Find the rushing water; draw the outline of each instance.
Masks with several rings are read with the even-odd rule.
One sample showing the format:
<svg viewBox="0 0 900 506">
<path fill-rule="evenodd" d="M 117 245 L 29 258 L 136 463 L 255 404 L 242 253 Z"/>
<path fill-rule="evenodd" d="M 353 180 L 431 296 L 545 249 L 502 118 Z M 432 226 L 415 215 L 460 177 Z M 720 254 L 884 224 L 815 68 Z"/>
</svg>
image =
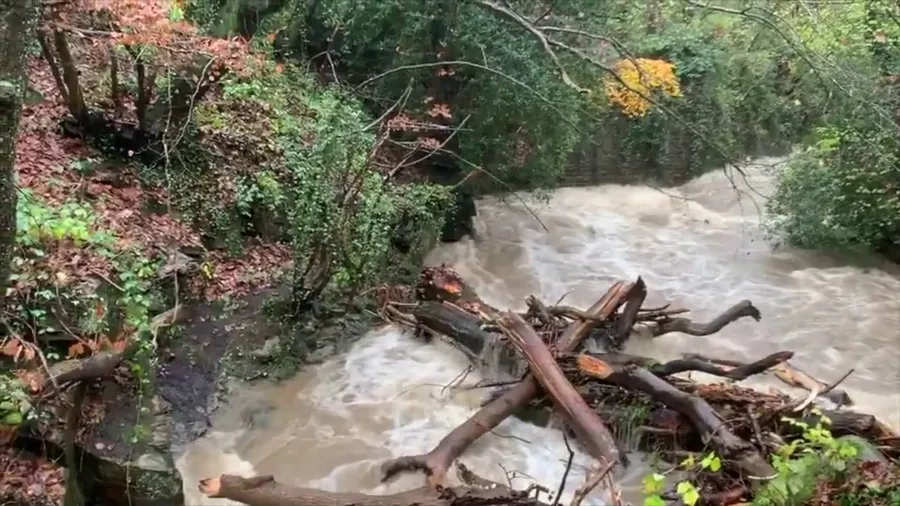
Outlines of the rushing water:
<svg viewBox="0 0 900 506">
<path fill-rule="evenodd" d="M 480 202 L 476 238 L 437 248 L 429 262 L 452 264 L 494 306 L 521 308 L 523 297 L 533 293 L 552 303 L 568 292 L 566 303 L 587 307 L 615 280 L 643 276 L 649 288 L 648 303 L 672 302 L 692 309 L 691 317 L 704 322 L 740 299 L 751 299 L 762 312 L 763 321 L 742 320 L 707 338 L 671 334 L 654 340 L 633 336 L 629 351 L 666 360 L 690 351 L 726 358 L 748 359 L 787 349 L 797 352 L 792 363 L 828 382 L 854 367 L 855 373 L 842 384 L 862 411 L 872 412 L 893 426 L 900 426 L 900 283 L 897 269 L 870 258 L 837 259 L 814 253 L 771 249 L 758 232 L 758 209 L 771 186 L 765 165 L 749 169 L 749 181 L 733 181 L 722 172 L 711 173 L 678 188 L 666 189 L 615 185 L 557 190 L 548 205 L 531 205 L 549 232 L 519 203 Z M 258 385 L 239 393 L 236 400 L 218 414 L 213 432 L 189 448 L 178 462 L 184 476 L 188 505 L 228 504 L 199 498 L 194 487 L 198 478 L 225 472 L 236 474 L 274 474 L 279 481 L 329 490 L 386 493 L 421 485 L 421 476 L 407 476 L 387 485 L 379 485 L 379 465 L 389 457 L 425 452 L 476 410 L 484 391 L 447 392 L 443 387 L 464 371 L 468 360 L 444 344 L 425 345 L 391 327 L 364 336 L 346 356 L 306 371 L 281 385 Z M 484 477 L 505 483 L 507 471 L 516 473 L 513 485 L 526 487 L 532 478 L 553 489 L 560 480 L 568 453 L 560 432 L 508 419 L 493 433 L 476 442 L 462 460 Z M 567 489 L 573 490 L 583 478 L 584 455 L 578 455 Z M 264 404 L 274 408 L 265 419 L 248 419 L 247 413 Z M 746 381 L 759 387 L 783 386 L 767 376 Z M 638 484 L 642 468 L 636 465 L 622 483 Z M 475 382 L 481 377 L 471 373 L 466 382 Z"/>
</svg>

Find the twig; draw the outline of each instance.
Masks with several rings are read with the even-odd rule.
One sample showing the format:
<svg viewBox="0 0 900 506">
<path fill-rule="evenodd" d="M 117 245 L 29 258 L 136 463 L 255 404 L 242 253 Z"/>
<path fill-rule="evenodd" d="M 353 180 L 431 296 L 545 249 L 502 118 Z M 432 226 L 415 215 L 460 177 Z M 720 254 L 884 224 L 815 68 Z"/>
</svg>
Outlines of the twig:
<svg viewBox="0 0 900 506">
<path fill-rule="evenodd" d="M 468 365 L 462 372 L 455 377 L 441 389 L 441 396 L 448 388 L 452 388 L 456 385 L 463 382 L 473 369 L 471 365 Z"/>
<path fill-rule="evenodd" d="M 91 270 L 90 273 L 96 275 L 106 281 L 112 286 L 121 292 L 125 292 L 124 288 L 121 287 L 111 280 L 106 276 L 97 270 Z"/>
<path fill-rule="evenodd" d="M 560 498 L 564 490 L 568 475 L 571 468 L 574 457 L 574 451 L 571 449 L 566 432 L 563 430 L 563 436 L 565 445 L 569 453 L 565 470 L 562 477 L 556 494 L 552 506 L 558 506 Z"/>
<path fill-rule="evenodd" d="M 764 445 L 760 427 L 757 418 L 754 414 L 750 405 L 748 404 L 746 407 L 747 417 L 751 420 L 751 424 L 754 432 L 754 436 L 757 442 L 758 446 L 761 451 L 764 451 Z"/>
<path fill-rule="evenodd" d="M 525 208 L 535 219 L 545 231 L 549 233 L 549 229 L 540 218 L 517 193 L 506 183 L 501 179 L 484 168 L 469 161 L 457 154 L 443 149 L 442 151 L 450 154 L 458 160 L 468 165 L 475 170 L 485 174 L 506 188 Z"/>
<path fill-rule="evenodd" d="M 503 72 L 485 65 L 463 60 L 449 60 L 447 61 L 433 62 L 405 65 L 399 66 L 378 74 L 364 81 L 355 87 L 354 90 L 358 90 L 376 81 L 395 73 L 410 70 L 451 65 L 466 66 L 480 69 L 503 78 L 527 90 L 546 104 L 558 114 L 560 118 L 579 133 L 584 133 L 578 125 L 574 122 L 548 98 L 526 83 Z"/>
<path fill-rule="evenodd" d="M 833 390 L 847 379 L 855 370 L 854 368 L 851 368 L 842 376 L 837 380 L 831 384 L 827 386 L 819 392 L 819 396 L 823 396 L 827 394 Z"/>
<path fill-rule="evenodd" d="M 583 94 L 588 93 L 588 89 L 580 87 L 570 77 L 555 52 L 551 47 L 550 42 L 544 33 L 539 30 L 529 21 L 514 11 L 506 7 L 490 2 L 482 0 L 475 0 L 475 4 L 485 8 L 500 16 L 510 19 L 519 24 L 523 27 L 539 41 L 544 51 L 549 57 L 559 73 L 562 80 L 566 85 Z"/>
<path fill-rule="evenodd" d="M 361 131 L 366 131 L 378 125 L 399 106 L 402 109 L 412 90 L 411 82 L 404 91 L 400 98 L 391 105 L 383 114 L 373 121 L 362 128 Z"/>
<path fill-rule="evenodd" d="M 597 487 L 598 484 L 605 478 L 612 468 L 615 463 L 608 463 L 603 469 L 594 469 L 593 472 L 589 472 L 583 484 L 575 493 L 570 506 L 579 506 L 586 496 Z"/>
<path fill-rule="evenodd" d="M 459 132 L 471 117 L 471 114 L 465 117 L 456 128 L 453 129 L 450 134 L 440 145 L 435 148 L 431 149 L 429 153 L 417 159 L 410 162 L 401 163 L 391 172 L 390 176 L 393 177 L 394 173 L 401 168 L 415 165 L 423 161 L 432 156 L 437 152 L 442 150 Z"/>
</svg>

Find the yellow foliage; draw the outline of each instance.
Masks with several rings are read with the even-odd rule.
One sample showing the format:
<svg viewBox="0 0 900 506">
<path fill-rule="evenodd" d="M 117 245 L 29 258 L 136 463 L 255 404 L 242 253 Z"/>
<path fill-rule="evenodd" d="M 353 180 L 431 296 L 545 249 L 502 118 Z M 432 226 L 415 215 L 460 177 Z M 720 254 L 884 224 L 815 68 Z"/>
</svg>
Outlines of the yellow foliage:
<svg viewBox="0 0 900 506">
<path fill-rule="evenodd" d="M 651 96 L 654 90 L 675 98 L 682 95 L 674 64 L 663 60 L 638 58 L 634 60 L 628 59 L 619 61 L 615 68 L 616 72 L 627 87 L 613 77 L 607 77 L 604 82 L 604 88 L 609 101 L 618 106 L 625 115 L 632 117 L 643 117 L 650 110 L 651 104 L 640 95 Z"/>
</svg>

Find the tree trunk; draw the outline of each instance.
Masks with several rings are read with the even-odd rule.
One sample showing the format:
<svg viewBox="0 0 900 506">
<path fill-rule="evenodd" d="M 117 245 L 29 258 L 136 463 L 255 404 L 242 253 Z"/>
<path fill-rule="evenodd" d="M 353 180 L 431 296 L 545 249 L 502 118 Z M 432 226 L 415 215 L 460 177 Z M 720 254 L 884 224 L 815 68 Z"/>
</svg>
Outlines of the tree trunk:
<svg viewBox="0 0 900 506">
<path fill-rule="evenodd" d="M 87 118 L 87 109 L 82 90 L 80 86 L 79 73 L 69 47 L 65 33 L 57 29 L 53 31 L 54 45 L 57 51 L 62 71 L 62 77 L 66 87 L 68 99 L 68 107 L 71 114 L 79 125 L 83 125 Z"/>
<path fill-rule="evenodd" d="M 34 30 L 35 4 L 27 0 L 0 0 L 0 297 L 5 298 L 15 243 L 16 229 L 16 212 L 17 198 L 15 182 L 16 141 L 27 81 L 25 59 L 26 45 Z"/>
</svg>

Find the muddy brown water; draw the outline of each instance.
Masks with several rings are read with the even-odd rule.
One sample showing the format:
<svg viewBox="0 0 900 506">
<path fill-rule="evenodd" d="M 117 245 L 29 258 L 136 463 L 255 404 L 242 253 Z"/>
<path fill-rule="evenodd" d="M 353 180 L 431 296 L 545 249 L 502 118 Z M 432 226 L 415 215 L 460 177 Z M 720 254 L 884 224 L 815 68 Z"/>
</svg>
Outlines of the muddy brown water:
<svg viewBox="0 0 900 506">
<path fill-rule="evenodd" d="M 476 238 L 439 247 L 429 258 L 429 263 L 451 262 L 494 306 L 521 308 L 523 297 L 534 293 L 551 302 L 568 293 L 566 303 L 586 307 L 615 280 L 643 276 L 649 288 L 648 304 L 671 301 L 692 309 L 692 317 L 704 321 L 741 299 L 751 299 L 763 314 L 762 322 L 739 321 L 713 336 L 700 338 L 674 334 L 652 341 L 638 334 L 632 337 L 628 351 L 667 360 L 688 351 L 736 359 L 749 359 L 785 349 L 796 351 L 795 365 L 830 382 L 851 368 L 856 370 L 843 385 L 860 409 L 900 428 L 900 273 L 896 267 L 865 256 L 842 258 L 787 249 L 772 250 L 758 230 L 758 208 L 771 188 L 770 166 L 779 160 L 762 159 L 745 180 L 718 171 L 671 189 L 611 185 L 557 190 L 547 205 L 531 205 L 549 230 L 545 231 L 522 205 L 487 199 L 479 203 Z M 446 434 L 475 411 L 485 391 L 447 392 L 442 388 L 464 370 L 468 362 L 459 352 L 444 344 L 425 345 L 391 327 L 365 335 L 348 353 L 278 385 L 256 385 L 239 391 L 231 404 L 218 410 L 211 433 L 189 446 L 179 460 L 189 506 L 228 504 L 199 497 L 195 484 L 200 478 L 225 472 L 236 474 L 270 474 L 287 483 L 336 491 L 389 493 L 421 485 L 421 476 L 407 476 L 387 485 L 379 484 L 378 466 L 389 457 L 428 451 Z M 525 488 L 534 480 L 555 489 L 564 470 L 567 453 L 560 431 L 511 419 L 477 442 L 461 459 L 484 477 L 503 482 L 514 472 L 513 485 Z M 640 478 L 647 468 L 638 462 L 621 479 L 626 497 L 639 504 Z M 586 457 L 578 454 L 564 502 L 582 478 Z M 752 386 L 786 388 L 769 376 L 746 381 Z M 590 503 L 605 504 L 599 492 Z M 467 383 L 482 377 L 471 373 Z"/>
</svg>

